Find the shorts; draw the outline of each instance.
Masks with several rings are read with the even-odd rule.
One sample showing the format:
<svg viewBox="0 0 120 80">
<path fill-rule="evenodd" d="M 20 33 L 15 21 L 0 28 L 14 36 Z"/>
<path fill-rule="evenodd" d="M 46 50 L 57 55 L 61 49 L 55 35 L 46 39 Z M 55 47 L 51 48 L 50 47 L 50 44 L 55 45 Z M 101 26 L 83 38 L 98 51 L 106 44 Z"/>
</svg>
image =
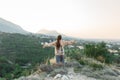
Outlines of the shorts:
<svg viewBox="0 0 120 80">
<path fill-rule="evenodd" d="M 56 63 L 64 63 L 64 55 L 56 55 Z"/>
</svg>

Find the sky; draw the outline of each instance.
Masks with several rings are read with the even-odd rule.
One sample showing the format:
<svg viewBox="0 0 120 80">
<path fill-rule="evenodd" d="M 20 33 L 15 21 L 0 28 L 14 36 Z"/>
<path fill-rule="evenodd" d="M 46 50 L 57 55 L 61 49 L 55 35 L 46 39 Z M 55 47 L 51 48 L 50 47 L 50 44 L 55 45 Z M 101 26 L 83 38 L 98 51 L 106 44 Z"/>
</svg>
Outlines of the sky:
<svg viewBox="0 0 120 80">
<path fill-rule="evenodd" d="M 120 0 L 0 0 L 0 17 L 7 20 L 19 25 L 24 29 L 31 32 L 35 33 L 41 29 L 55 30 L 61 33 L 71 36 L 82 38 L 88 38 L 107 39 L 120 39 Z"/>
</svg>

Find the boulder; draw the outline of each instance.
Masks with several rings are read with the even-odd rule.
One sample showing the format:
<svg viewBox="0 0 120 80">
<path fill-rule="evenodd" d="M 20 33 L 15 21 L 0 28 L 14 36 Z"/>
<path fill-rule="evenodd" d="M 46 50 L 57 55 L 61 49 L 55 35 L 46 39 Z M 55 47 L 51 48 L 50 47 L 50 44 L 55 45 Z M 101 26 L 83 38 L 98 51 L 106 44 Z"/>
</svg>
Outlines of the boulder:
<svg viewBox="0 0 120 80">
<path fill-rule="evenodd" d="M 40 68 L 39 66 L 40 70 L 42 70 L 44 72 L 50 73 L 49 72 L 53 71 L 53 70 L 52 66 L 43 64 L 41 66 L 40 64 Z"/>
<path fill-rule="evenodd" d="M 51 76 L 53 77 L 57 75 L 58 74 L 59 74 L 63 75 L 68 73 L 68 71 L 67 70 L 63 68 L 58 68 L 60 69 L 53 69 L 55 70 L 51 72 L 50 75 Z"/>
</svg>

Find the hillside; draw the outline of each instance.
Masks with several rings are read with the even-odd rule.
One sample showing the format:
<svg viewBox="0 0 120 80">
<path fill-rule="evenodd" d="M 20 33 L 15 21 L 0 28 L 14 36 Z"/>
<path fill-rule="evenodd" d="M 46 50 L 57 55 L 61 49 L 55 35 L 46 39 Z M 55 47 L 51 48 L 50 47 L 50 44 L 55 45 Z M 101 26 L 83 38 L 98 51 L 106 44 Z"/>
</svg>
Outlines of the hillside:
<svg viewBox="0 0 120 80">
<path fill-rule="evenodd" d="M 49 42 L 49 39 L 51 38 L 45 38 L 37 37 L 33 35 L 28 35 L 16 34 L 4 33 L 0 33 L 0 77 L 5 78 L 9 80 L 13 80 L 13 78 L 16 78 L 21 76 L 24 75 L 30 74 L 32 69 L 38 64 L 36 63 L 41 63 L 45 62 L 47 58 L 49 58 L 53 57 L 54 53 L 53 52 L 53 48 L 49 48 L 43 49 L 41 44 L 44 40 L 44 42 Z"/>
<path fill-rule="evenodd" d="M 54 66 L 49 62 L 52 57 L 53 59 L 54 53 L 54 49 L 53 47 L 45 48 L 43 50 L 42 44 L 55 40 L 55 38 L 43 35 L 36 36 L 36 34 L 24 35 L 16 33 L 13 34 L 0 32 L 0 79 L 6 80 L 11 80 L 15 79 L 20 80 L 27 80 L 25 79 L 31 80 L 35 79 L 36 80 L 41 80 L 41 76 L 44 76 L 45 80 L 53 80 L 56 75 L 57 75 L 55 71 L 55 74 L 54 71 L 58 70 L 63 67 L 54 68 Z M 74 72 L 72 75 L 77 77 L 79 77 L 84 80 L 95 80 L 103 80 L 103 78 L 107 78 L 104 80 L 119 80 L 119 76 L 120 74 L 119 70 L 120 70 L 119 66 L 120 60 L 120 56 L 117 56 L 109 53 L 107 50 L 106 44 L 103 42 L 99 43 L 81 42 L 81 40 L 76 44 L 72 46 L 74 47 L 66 46 L 65 49 L 65 57 L 67 64 L 66 64 L 67 72 L 68 73 L 62 74 L 60 70 L 60 72 L 62 76 L 69 76 L 69 72 L 72 70 L 68 68 L 72 68 Z M 84 46 L 85 48 L 86 49 L 81 49 L 78 47 L 76 46 Z M 40 73 L 33 74 L 36 72 L 39 72 L 40 70 Z M 112 65 L 114 69 L 110 69 Z M 72 77 L 74 78 L 70 80 L 75 80 L 75 77 Z M 41 66 L 45 64 L 48 64 L 44 66 Z M 62 71 L 66 71 L 66 70 L 62 69 Z M 54 75 L 50 76 L 50 75 L 54 73 Z M 75 63 L 74 62 L 74 61 L 78 63 L 77 64 Z M 92 71 L 92 75 L 91 73 Z M 105 73 L 105 77 L 104 75 Z M 79 80 L 78 78 L 76 80 L 78 79 Z"/>
<path fill-rule="evenodd" d="M 51 61 L 55 58 L 51 59 L 49 59 L 47 60 L 47 64 L 38 64 L 37 68 L 36 66 L 36 71 L 27 76 L 21 76 L 21 77 L 14 80 L 18 80 L 27 80 L 25 79 L 32 80 L 119 80 L 120 78 L 120 68 L 119 61 L 116 60 L 119 59 L 120 56 L 116 56 L 112 54 L 110 54 L 107 50 L 104 42 L 102 42 L 100 43 L 93 44 L 91 43 L 87 44 L 87 43 L 83 46 L 85 46 L 85 50 L 80 49 L 76 47 L 68 48 L 67 46 L 65 49 L 65 65 L 60 66 L 56 66 L 53 62 L 55 61 Z"/>
<path fill-rule="evenodd" d="M 1 32 L 14 33 L 27 34 L 28 32 L 22 29 L 20 26 L 13 23 L 9 21 L 5 20 L 1 18 L 0 19 L 0 30 Z"/>
</svg>

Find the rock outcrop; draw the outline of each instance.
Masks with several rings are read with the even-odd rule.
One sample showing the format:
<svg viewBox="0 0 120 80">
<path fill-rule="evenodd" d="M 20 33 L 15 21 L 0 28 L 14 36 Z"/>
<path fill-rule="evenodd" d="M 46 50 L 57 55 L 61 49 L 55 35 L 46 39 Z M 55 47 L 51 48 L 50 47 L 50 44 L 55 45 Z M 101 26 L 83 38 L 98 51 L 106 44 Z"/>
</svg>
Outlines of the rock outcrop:
<svg viewBox="0 0 120 80">
<path fill-rule="evenodd" d="M 113 67 L 105 66 L 104 67 L 104 68 L 100 70 L 95 70 L 89 66 L 83 66 L 77 62 L 76 62 L 72 61 L 74 62 L 69 62 L 62 66 L 49 65 L 45 65 L 43 64 L 38 67 L 39 69 L 35 72 L 32 74 L 28 76 L 23 76 L 17 79 L 14 80 L 120 80 L 120 70 L 112 66 Z M 77 69 L 77 73 L 76 71 Z"/>
</svg>

